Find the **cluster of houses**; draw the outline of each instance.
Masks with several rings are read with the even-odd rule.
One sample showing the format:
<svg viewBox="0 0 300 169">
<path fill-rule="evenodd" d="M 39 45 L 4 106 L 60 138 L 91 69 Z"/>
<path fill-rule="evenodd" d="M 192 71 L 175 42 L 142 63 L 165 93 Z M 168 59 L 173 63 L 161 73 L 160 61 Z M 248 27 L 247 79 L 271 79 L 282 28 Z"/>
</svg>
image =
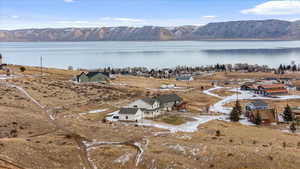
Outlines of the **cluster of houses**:
<svg viewBox="0 0 300 169">
<path fill-rule="evenodd" d="M 262 124 L 279 123 L 284 121 L 282 117 L 282 114 L 278 113 L 274 108 L 270 108 L 268 104 L 265 102 L 261 100 L 255 100 L 257 101 L 250 102 L 245 105 L 245 116 L 248 117 L 251 122 L 255 123 L 255 121 L 258 115 L 262 118 L 261 119 Z M 292 110 L 294 119 L 300 118 L 300 108 L 298 107 L 292 107 Z"/>
<path fill-rule="evenodd" d="M 148 98 L 150 97 L 140 99 L 135 101 L 120 109 L 117 114 L 114 114 L 112 118 L 117 119 L 120 121 L 128 121 L 137 122 L 145 118 L 150 118 L 152 119 L 157 117 L 161 115 L 165 112 L 175 110 L 173 109 L 180 110 L 185 109 L 186 104 L 181 97 L 175 94 L 166 94 L 151 98 Z"/>
<path fill-rule="evenodd" d="M 151 69 L 144 67 L 139 67 L 117 68 L 110 68 L 110 67 L 96 70 L 99 72 L 107 73 L 115 75 L 117 74 L 124 75 L 142 76 L 146 77 L 163 78 L 167 79 L 174 78 L 178 80 L 183 80 L 188 81 L 192 80 L 192 76 L 201 75 L 205 72 L 218 72 L 222 71 L 235 72 L 271 72 L 277 70 L 275 69 L 269 68 L 268 66 L 264 65 L 261 66 L 256 64 L 255 65 L 245 64 L 240 63 L 238 64 L 220 64 L 204 66 L 191 67 L 185 66 L 178 66 L 174 68 L 169 68 Z"/>
<path fill-rule="evenodd" d="M 96 83 L 106 83 L 110 81 L 108 80 L 115 78 L 115 74 L 111 74 L 111 73 L 107 71 L 103 72 L 97 71 L 91 71 L 87 72 L 83 72 L 76 76 L 75 77 L 73 80 L 79 83 L 98 82 Z M 176 80 L 181 81 L 192 81 L 193 79 L 194 78 L 190 75 L 183 75 L 176 77 Z M 168 86 L 167 87 L 168 89 Z"/>
<path fill-rule="evenodd" d="M 265 96 L 269 96 L 284 95 L 288 94 L 291 91 L 296 91 L 300 89 L 300 87 L 292 85 L 292 81 L 296 80 L 292 78 L 265 78 L 265 79 L 253 82 L 247 82 L 241 85 L 240 88 L 242 90 L 247 91 L 251 91 L 257 94 Z"/>
</svg>

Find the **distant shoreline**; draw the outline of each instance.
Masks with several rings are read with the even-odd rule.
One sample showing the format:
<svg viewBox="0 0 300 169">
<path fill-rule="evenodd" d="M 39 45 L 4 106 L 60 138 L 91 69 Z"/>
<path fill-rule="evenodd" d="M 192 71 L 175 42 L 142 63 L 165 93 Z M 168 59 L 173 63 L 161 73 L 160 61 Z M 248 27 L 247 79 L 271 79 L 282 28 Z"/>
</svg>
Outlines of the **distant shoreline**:
<svg viewBox="0 0 300 169">
<path fill-rule="evenodd" d="M 264 42 L 264 41 L 268 42 L 272 41 L 277 42 L 283 41 L 286 42 L 291 42 L 296 41 L 294 42 L 300 41 L 300 39 L 298 40 L 284 40 L 266 39 L 209 39 L 205 40 L 137 40 L 139 41 L 131 40 L 94 40 L 96 41 L 91 40 L 73 41 L 0 41 L 0 43 L 11 43 L 9 42 L 16 43 L 18 42 L 23 43 L 28 43 L 26 42 L 33 43 L 40 43 L 47 42 L 45 43 L 52 42 L 90 42 L 240 42 L 238 41 L 243 42 L 247 41 L 256 42 L 254 41 L 260 42 Z"/>
</svg>

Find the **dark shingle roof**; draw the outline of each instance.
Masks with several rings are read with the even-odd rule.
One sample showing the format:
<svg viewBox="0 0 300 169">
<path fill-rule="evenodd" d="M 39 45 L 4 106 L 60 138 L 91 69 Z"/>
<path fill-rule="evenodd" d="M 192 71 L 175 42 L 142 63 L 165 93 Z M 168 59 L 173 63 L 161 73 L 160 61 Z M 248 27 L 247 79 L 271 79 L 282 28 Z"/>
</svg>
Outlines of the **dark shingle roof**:
<svg viewBox="0 0 300 169">
<path fill-rule="evenodd" d="M 142 100 L 147 103 L 151 105 L 153 105 L 154 104 L 156 100 L 152 98 L 143 98 Z"/>
<path fill-rule="evenodd" d="M 256 101 L 251 102 L 251 104 L 252 104 L 256 107 L 262 107 L 260 106 L 265 107 L 266 107 L 269 105 L 263 101 L 259 100 Z"/>
<path fill-rule="evenodd" d="M 175 94 L 165 94 L 167 95 L 162 95 L 157 98 L 158 101 L 162 104 L 172 102 L 178 101 L 182 101 L 182 98 Z"/>
<path fill-rule="evenodd" d="M 89 78 L 90 78 L 96 75 L 101 74 L 103 76 L 107 76 L 100 72 L 89 72 L 85 75 Z"/>
<path fill-rule="evenodd" d="M 263 80 L 277 80 L 277 78 L 275 77 L 265 77 L 267 78 L 263 78 Z"/>
<path fill-rule="evenodd" d="M 121 108 L 119 112 L 119 114 L 132 114 L 133 115 L 137 113 L 138 109 L 139 108 Z"/>
</svg>

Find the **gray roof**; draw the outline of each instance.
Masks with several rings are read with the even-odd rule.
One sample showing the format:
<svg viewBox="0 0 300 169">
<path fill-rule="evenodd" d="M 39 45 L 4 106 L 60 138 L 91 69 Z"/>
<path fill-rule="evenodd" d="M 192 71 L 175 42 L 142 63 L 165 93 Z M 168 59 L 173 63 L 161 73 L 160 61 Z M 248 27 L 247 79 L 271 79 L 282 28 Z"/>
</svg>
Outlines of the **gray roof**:
<svg viewBox="0 0 300 169">
<path fill-rule="evenodd" d="M 106 77 L 106 75 L 105 75 L 101 72 L 89 72 L 85 75 L 89 78 L 93 78 L 91 77 L 95 76 L 99 74 L 102 76 Z"/>
<path fill-rule="evenodd" d="M 176 77 L 176 80 L 190 80 L 192 76 L 178 76 L 180 77 Z"/>
<path fill-rule="evenodd" d="M 151 105 L 153 105 L 154 104 L 156 100 L 152 98 L 143 98 L 142 100 L 147 103 Z"/>
<path fill-rule="evenodd" d="M 263 80 L 277 80 L 277 78 L 275 77 L 265 77 L 267 78 L 263 78 Z"/>
<path fill-rule="evenodd" d="M 121 108 L 119 112 L 119 114 L 132 114 L 132 115 L 136 114 L 139 109 L 137 108 Z"/>
<path fill-rule="evenodd" d="M 158 101 L 162 104 L 171 102 L 182 101 L 182 98 L 175 94 L 164 94 L 166 95 L 162 95 L 157 98 Z"/>
<path fill-rule="evenodd" d="M 256 100 L 258 101 L 254 101 L 250 103 L 252 104 L 256 107 L 266 107 L 269 105 L 263 101 L 259 100 Z"/>
</svg>

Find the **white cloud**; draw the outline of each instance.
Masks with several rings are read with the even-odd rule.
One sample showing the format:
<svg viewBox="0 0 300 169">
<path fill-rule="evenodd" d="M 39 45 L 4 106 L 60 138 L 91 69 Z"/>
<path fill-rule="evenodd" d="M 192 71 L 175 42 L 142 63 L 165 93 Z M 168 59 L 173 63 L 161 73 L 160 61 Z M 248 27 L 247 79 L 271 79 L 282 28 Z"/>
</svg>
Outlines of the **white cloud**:
<svg viewBox="0 0 300 169">
<path fill-rule="evenodd" d="M 292 22 L 296 21 L 300 21 L 300 18 L 293 18 L 291 19 L 287 20 Z"/>
<path fill-rule="evenodd" d="M 287 15 L 300 14 L 300 1 L 298 0 L 276 0 L 274 1 L 269 1 L 258 5 L 253 8 L 249 9 L 242 10 L 241 13 L 246 14 L 265 15 Z"/>
<path fill-rule="evenodd" d="M 120 18 L 106 17 L 102 17 L 104 18 L 100 18 L 100 20 L 105 21 L 114 22 L 133 23 L 144 23 L 145 21 L 141 19 L 127 18 Z"/>
<path fill-rule="evenodd" d="M 57 23 L 62 24 L 86 24 L 90 22 L 88 21 L 57 21 Z"/>
<path fill-rule="evenodd" d="M 12 15 L 14 16 L 11 16 L 11 18 L 16 19 L 20 18 L 20 17 L 16 15 Z"/>
<path fill-rule="evenodd" d="M 75 1 L 73 0 L 64 0 L 64 2 L 69 3 L 71 3 Z"/>
<path fill-rule="evenodd" d="M 207 19 L 213 19 L 217 18 L 217 16 L 209 15 L 205 16 L 202 16 L 202 18 Z"/>
</svg>

